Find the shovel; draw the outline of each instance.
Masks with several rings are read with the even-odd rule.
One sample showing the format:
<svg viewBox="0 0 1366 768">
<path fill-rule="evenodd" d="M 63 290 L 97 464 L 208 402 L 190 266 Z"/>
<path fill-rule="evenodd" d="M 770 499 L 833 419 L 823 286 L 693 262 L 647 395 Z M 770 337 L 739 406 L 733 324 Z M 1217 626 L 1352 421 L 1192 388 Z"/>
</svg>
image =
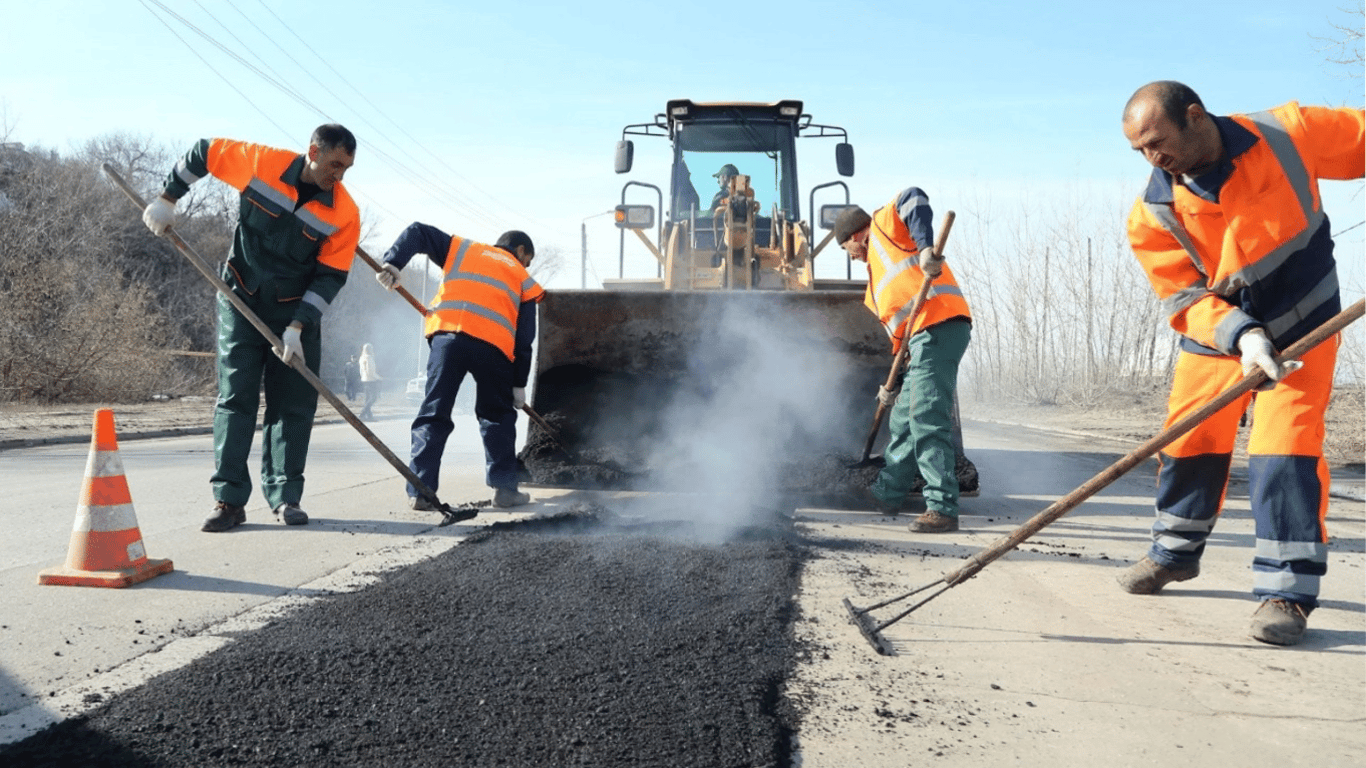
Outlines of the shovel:
<svg viewBox="0 0 1366 768">
<path fill-rule="evenodd" d="M 443 518 L 438 525 L 445 526 L 475 517 L 478 509 L 465 505 L 455 508 L 441 502 L 433 491 L 429 488 L 370 431 L 347 407 L 307 366 L 302 358 L 295 356 L 288 365 L 301 375 L 349 423 L 417 490 L 420 495 L 442 513 Z M 250 322 L 277 351 L 283 350 L 283 343 L 269 328 L 190 246 L 169 226 L 164 234 L 191 263 L 233 306 L 242 316 Z M 141 211 L 147 206 L 145 202 L 108 162 L 102 166 L 105 172 Z"/>
<path fill-rule="evenodd" d="M 871 453 L 889 406 L 879 398 L 872 426 L 866 439 L 861 459 L 857 462 L 846 465 L 849 469 L 857 469 L 882 464 L 884 460 L 871 458 Z M 908 337 L 903 342 L 894 359 L 883 387 L 886 391 L 892 391 L 900 374 L 905 366 L 910 344 Z M 913 302 L 910 313 L 905 323 L 908 330 L 913 326 L 928 296 L 933 280 L 927 276 L 923 281 L 919 291 Z M 955 212 L 949 209 L 946 213 L 935 244 L 935 252 L 942 257 L 949 233 L 955 218 Z"/>
<path fill-rule="evenodd" d="M 1259 369 L 1255 369 L 1204 406 L 1168 427 L 1067 495 L 1031 518 L 1014 531 L 967 560 L 963 566 L 917 589 L 864 608 L 856 608 L 847 597 L 843 601 L 851 620 L 880 655 L 894 655 L 891 645 L 880 634 L 882 630 L 905 617 L 950 588 L 974 576 L 987 565 L 1015 548 L 1178 438 L 1240 397 L 1268 381 L 1266 374 Z M 1361 317 L 1366 310 L 1366 298 L 1357 302 L 1290 346 L 1276 360 L 1281 363 L 1296 360 Z M 944 585 L 899 614 L 885 621 L 877 622 L 869 613 L 937 586 Z"/>
</svg>

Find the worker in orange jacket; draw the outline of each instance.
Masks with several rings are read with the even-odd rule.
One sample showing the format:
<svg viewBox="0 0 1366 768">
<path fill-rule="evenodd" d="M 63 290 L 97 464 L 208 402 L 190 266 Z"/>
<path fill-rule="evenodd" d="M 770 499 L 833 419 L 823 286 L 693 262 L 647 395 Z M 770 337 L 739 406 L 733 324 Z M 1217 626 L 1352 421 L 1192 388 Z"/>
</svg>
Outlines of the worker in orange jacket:
<svg viewBox="0 0 1366 768">
<path fill-rule="evenodd" d="M 1197 577 L 1202 553 L 1223 504 L 1240 416 L 1253 404 L 1248 471 L 1256 534 L 1253 594 L 1261 600 L 1251 622 L 1252 638 L 1287 646 L 1301 640 L 1327 567 L 1326 517 L 1330 476 L 1323 457 L 1324 417 L 1331 393 L 1339 338 L 1331 339 L 1302 357 L 1302 366 L 1276 363 L 1275 354 L 1339 312 L 1340 300 L 1329 222 L 1322 208 L 1318 180 L 1363 178 L 1363 110 L 1285 105 L 1252 115 L 1210 115 L 1195 92 L 1179 82 L 1159 81 L 1141 87 L 1125 106 L 1123 134 L 1154 168 L 1146 190 L 1133 207 L 1127 226 L 1130 243 L 1182 341 L 1169 400 L 1168 426 L 1196 410 L 1257 368 L 1266 373 L 1270 389 L 1244 396 L 1169 445 L 1160 456 L 1153 543 L 1146 557 L 1119 576 L 1120 585 L 1131 594 L 1154 594 L 1168 584 Z"/>
<path fill-rule="evenodd" d="M 169 174 L 161 194 L 144 209 L 143 220 L 157 236 L 173 223 L 176 203 L 197 180 L 211 174 L 240 192 L 238 221 L 230 253 L 220 275 L 230 288 L 284 344 L 275 354 L 263 335 L 223 295 L 219 295 L 217 368 L 219 389 L 214 418 L 215 471 L 210 481 L 216 505 L 201 530 L 220 533 L 243 523 L 251 488 L 247 459 L 254 435 L 261 389 L 265 392 L 261 478 L 262 492 L 277 517 L 287 525 L 306 525 L 309 516 L 300 508 L 307 452 L 317 403 L 317 390 L 288 364 L 297 356 L 316 374 L 321 364 L 321 317 L 346 281 L 360 236 L 359 209 L 340 181 L 354 162 L 356 139 L 343 125 L 325 124 L 313 131 L 306 154 L 220 138 L 199 140 Z"/>
<path fill-rule="evenodd" d="M 890 441 L 884 453 L 885 465 L 869 489 L 877 506 L 888 511 L 898 511 L 921 478 L 926 511 L 908 525 L 911 531 L 933 533 L 958 531 L 958 502 L 960 495 L 954 428 L 957 374 L 971 336 L 971 313 L 953 274 L 933 247 L 932 211 L 927 196 L 919 187 L 908 187 L 871 216 L 857 205 L 840 213 L 832 237 L 855 260 L 866 262 L 869 275 L 864 301 L 891 337 L 893 355 L 909 343 L 906 369 L 899 393 L 880 389 L 879 400 L 890 407 L 889 425 Z M 924 280 L 934 281 L 921 310 L 913 317 L 909 315 Z"/>
<path fill-rule="evenodd" d="M 416 254 L 424 254 L 445 271 L 424 326 L 430 349 L 425 396 L 411 429 L 411 469 L 430 490 L 437 491 L 443 450 L 454 425 L 450 417 L 460 386 L 467 373 L 474 378 L 476 389 L 475 409 L 486 454 L 486 484 L 495 489 L 494 506 L 511 507 L 530 503 L 529 495 L 518 490 L 519 468 L 515 451 L 516 410 L 525 405 L 525 389 L 530 373 L 532 345 L 536 334 L 536 306 L 545 290 L 526 272 L 535 255 L 533 242 L 526 233 L 514 230 L 503 233 L 493 247 L 447 234 L 432 226 L 416 222 L 403 231 L 383 257 L 377 280 L 390 291 L 401 284 L 400 271 Z M 421 511 L 434 509 L 410 483 L 407 489 L 411 508 Z"/>
</svg>

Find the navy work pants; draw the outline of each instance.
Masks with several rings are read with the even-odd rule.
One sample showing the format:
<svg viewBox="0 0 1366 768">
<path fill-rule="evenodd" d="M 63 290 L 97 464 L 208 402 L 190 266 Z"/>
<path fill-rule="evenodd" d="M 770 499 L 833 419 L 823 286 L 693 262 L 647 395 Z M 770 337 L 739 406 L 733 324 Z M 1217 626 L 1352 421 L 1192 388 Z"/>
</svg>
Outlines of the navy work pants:
<svg viewBox="0 0 1366 768">
<path fill-rule="evenodd" d="M 440 332 L 431 336 L 425 396 L 411 429 L 411 470 L 435 493 L 438 488 L 442 455 L 453 426 L 451 414 L 461 384 L 467 373 L 473 377 L 476 387 L 475 411 L 484 445 L 486 462 L 486 482 L 490 487 L 516 490 L 518 483 L 518 467 L 515 450 L 516 430 L 516 412 L 512 398 L 514 367 L 512 361 L 492 344 L 463 333 Z M 417 491 L 409 483 L 407 493 L 417 497 Z"/>
</svg>

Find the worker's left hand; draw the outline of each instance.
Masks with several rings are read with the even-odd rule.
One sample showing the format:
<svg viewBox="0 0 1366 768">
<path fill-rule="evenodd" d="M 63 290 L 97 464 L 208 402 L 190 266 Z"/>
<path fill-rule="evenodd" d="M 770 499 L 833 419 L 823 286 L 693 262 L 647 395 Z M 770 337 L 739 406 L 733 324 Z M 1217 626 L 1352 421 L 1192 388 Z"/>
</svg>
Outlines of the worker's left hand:
<svg viewBox="0 0 1366 768">
<path fill-rule="evenodd" d="M 877 397 L 878 402 L 885 407 L 889 408 L 893 406 L 899 390 L 892 389 L 890 390 L 883 386 L 879 386 Z"/>
<path fill-rule="evenodd" d="M 376 272 L 376 278 L 378 282 L 388 290 L 392 291 L 399 287 L 401 282 L 400 275 L 400 270 L 392 264 L 384 263 L 380 272 Z"/>
<path fill-rule="evenodd" d="M 291 324 L 286 328 L 281 337 L 283 350 L 276 350 L 276 354 L 287 366 L 295 355 L 301 360 L 305 359 L 301 338 L 301 329 Z"/>
<path fill-rule="evenodd" d="M 919 266 L 922 271 L 927 277 L 932 279 L 937 277 L 941 274 L 944 261 L 943 257 L 938 254 L 933 246 L 929 246 L 919 252 Z"/>
<path fill-rule="evenodd" d="M 521 387 L 516 387 L 512 389 L 513 399 L 514 408 L 520 409 L 524 407 L 526 403 L 525 393 L 526 394 L 525 388 Z"/>
</svg>

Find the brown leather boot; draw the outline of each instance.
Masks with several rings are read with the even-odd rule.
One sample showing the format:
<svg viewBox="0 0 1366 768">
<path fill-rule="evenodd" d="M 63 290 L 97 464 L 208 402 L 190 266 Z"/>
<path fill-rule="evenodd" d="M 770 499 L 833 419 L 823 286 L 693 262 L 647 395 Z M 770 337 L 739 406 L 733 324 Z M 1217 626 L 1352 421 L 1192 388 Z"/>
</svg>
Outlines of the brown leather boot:
<svg viewBox="0 0 1366 768">
<path fill-rule="evenodd" d="M 1200 569 L 1198 563 L 1186 568 L 1171 568 L 1161 565 L 1146 556 L 1137 563 L 1117 575 L 1117 581 L 1124 590 L 1132 594 L 1157 594 L 1167 583 L 1191 580 L 1199 575 Z"/>
<path fill-rule="evenodd" d="M 205 532 L 224 532 L 245 522 L 245 510 L 243 505 L 235 505 L 222 501 L 216 501 L 212 514 L 202 525 L 201 530 Z"/>
<path fill-rule="evenodd" d="M 1307 625 L 1307 617 L 1313 609 L 1302 604 L 1279 598 L 1272 598 L 1262 602 L 1252 617 L 1250 635 L 1255 639 L 1265 643 L 1285 646 L 1297 644 L 1302 638 Z"/>
<path fill-rule="evenodd" d="M 910 522 L 908 527 L 911 532 L 938 533 L 953 532 L 959 529 L 958 517 L 946 515 L 934 510 L 930 510 L 923 513 Z"/>
</svg>

